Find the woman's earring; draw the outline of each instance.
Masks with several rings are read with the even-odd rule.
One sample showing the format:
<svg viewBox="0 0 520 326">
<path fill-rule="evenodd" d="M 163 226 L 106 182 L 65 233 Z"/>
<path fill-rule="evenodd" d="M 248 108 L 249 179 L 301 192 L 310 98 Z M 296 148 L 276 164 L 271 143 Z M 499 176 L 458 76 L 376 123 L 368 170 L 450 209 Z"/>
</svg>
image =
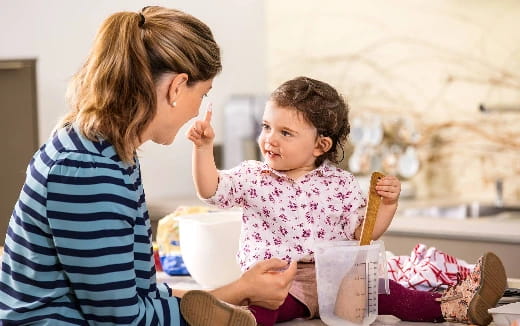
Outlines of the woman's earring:
<svg viewBox="0 0 520 326">
<path fill-rule="evenodd" d="M 172 107 L 176 107 L 176 101 L 173 101 L 171 104 Z"/>
</svg>

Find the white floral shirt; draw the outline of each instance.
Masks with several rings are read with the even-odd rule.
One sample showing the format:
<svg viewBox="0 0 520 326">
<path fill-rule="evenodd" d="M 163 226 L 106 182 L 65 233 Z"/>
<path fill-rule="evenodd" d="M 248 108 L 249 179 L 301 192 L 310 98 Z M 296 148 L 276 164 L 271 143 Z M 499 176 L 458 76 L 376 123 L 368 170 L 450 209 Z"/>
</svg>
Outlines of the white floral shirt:
<svg viewBox="0 0 520 326">
<path fill-rule="evenodd" d="M 241 268 L 245 270 L 258 261 L 275 257 L 288 260 L 300 260 L 304 258 L 312 261 L 315 240 L 353 240 L 355 230 L 363 220 L 366 200 L 357 181 L 352 174 L 335 166 L 327 160 L 319 167 L 296 180 L 289 178 L 282 173 L 269 168 L 267 164 L 259 161 L 245 161 L 233 169 L 219 171 L 219 184 L 215 194 L 204 202 L 222 208 L 241 207 L 243 211 L 243 220 L 240 239 L 239 251 L 237 255 Z"/>
</svg>

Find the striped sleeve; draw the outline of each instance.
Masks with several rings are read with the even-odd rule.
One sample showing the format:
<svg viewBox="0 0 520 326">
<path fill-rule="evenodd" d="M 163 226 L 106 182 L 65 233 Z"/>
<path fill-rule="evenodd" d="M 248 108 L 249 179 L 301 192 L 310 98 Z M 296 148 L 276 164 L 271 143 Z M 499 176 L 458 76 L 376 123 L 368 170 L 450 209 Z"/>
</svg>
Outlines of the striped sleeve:
<svg viewBox="0 0 520 326">
<path fill-rule="evenodd" d="M 179 325 L 179 310 L 176 298 L 168 298 L 157 289 L 151 290 L 138 287 L 139 272 L 135 267 L 136 254 L 135 249 L 135 225 L 139 199 L 135 184 L 129 182 L 119 169 L 94 164 L 90 165 L 73 156 L 58 161 L 49 169 L 47 188 L 47 217 L 57 256 L 76 298 L 80 310 L 85 319 L 100 325 L 120 325 L 124 324 L 155 325 Z"/>
</svg>

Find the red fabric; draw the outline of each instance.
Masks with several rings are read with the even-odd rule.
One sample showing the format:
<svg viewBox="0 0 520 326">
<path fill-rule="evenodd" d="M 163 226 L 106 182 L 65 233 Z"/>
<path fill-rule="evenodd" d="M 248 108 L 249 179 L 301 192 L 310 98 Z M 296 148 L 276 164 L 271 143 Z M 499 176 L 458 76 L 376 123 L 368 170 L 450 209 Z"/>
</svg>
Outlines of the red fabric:
<svg viewBox="0 0 520 326">
<path fill-rule="evenodd" d="M 379 294 L 378 299 L 378 314 L 383 315 L 393 315 L 404 321 L 419 322 L 439 322 L 444 320 L 442 314 L 439 302 L 434 300 L 442 295 L 440 293 L 432 292 L 428 292 L 408 289 L 396 282 L 389 279 L 390 294 Z"/>
<path fill-rule="evenodd" d="M 257 306 L 250 306 L 249 308 L 255 317 L 258 325 L 265 326 L 271 326 L 278 322 L 289 321 L 298 318 L 304 318 L 309 316 L 309 312 L 305 305 L 289 294 L 286 298 L 283 304 L 276 310 L 272 310 L 264 308 Z"/>
<path fill-rule="evenodd" d="M 441 287 L 456 285 L 458 278 L 465 279 L 473 269 L 474 265 L 468 263 L 463 260 L 458 259 L 443 252 L 438 250 L 434 247 L 427 248 L 425 244 L 418 244 L 412 251 L 410 256 L 396 256 L 388 259 L 388 276 L 390 280 L 393 280 L 408 288 L 424 291 L 430 291 Z"/>
</svg>

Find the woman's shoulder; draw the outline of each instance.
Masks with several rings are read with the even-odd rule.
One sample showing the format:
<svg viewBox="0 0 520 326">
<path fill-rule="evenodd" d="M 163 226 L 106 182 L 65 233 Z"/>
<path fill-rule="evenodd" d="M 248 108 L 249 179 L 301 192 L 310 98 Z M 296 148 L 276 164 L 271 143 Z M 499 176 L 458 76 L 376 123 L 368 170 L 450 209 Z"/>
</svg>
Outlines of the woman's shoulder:
<svg viewBox="0 0 520 326">
<path fill-rule="evenodd" d="M 72 128 L 63 128 L 56 131 L 40 149 L 35 156 L 34 160 L 39 160 L 55 172 L 59 174 L 80 174 L 84 175 L 99 174 L 110 175 L 116 177 L 123 175 L 128 175 L 134 172 L 135 166 L 126 166 L 118 160 L 111 145 L 107 143 L 91 141 L 82 136 Z"/>
</svg>

